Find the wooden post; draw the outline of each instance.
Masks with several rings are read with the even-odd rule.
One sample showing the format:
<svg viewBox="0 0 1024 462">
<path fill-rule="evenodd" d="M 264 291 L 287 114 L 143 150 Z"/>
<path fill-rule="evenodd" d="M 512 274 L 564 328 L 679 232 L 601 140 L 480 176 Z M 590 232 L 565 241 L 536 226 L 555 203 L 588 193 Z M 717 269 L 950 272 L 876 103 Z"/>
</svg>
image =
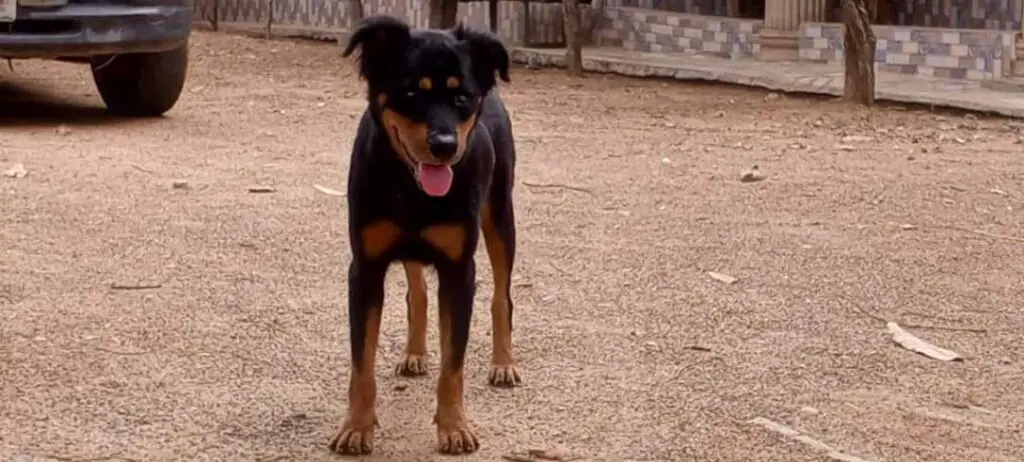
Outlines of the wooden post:
<svg viewBox="0 0 1024 462">
<path fill-rule="evenodd" d="M 869 16 L 864 0 L 842 0 L 842 21 L 845 27 L 844 42 L 844 63 L 845 67 L 844 98 L 848 101 L 870 106 L 874 104 L 875 94 L 875 83 L 874 58 L 876 47 L 876 38 L 871 27 Z"/>
<path fill-rule="evenodd" d="M 268 14 L 265 29 L 265 37 L 267 40 L 271 39 L 272 35 L 273 14 L 274 6 L 274 0 L 267 0 L 267 4 Z"/>
<path fill-rule="evenodd" d="M 728 17 L 737 18 L 741 16 L 740 9 L 740 4 L 739 0 L 726 0 L 726 14 Z"/>
<path fill-rule="evenodd" d="M 569 75 L 575 77 L 583 77 L 582 53 L 580 9 L 576 0 L 563 0 L 563 10 L 564 18 L 563 23 L 567 49 L 566 60 Z"/>
<path fill-rule="evenodd" d="M 347 5 L 347 18 L 346 18 L 349 28 L 354 28 L 363 18 L 365 13 L 363 7 L 362 0 L 348 0 Z"/>
<path fill-rule="evenodd" d="M 429 6 L 429 28 L 442 29 L 451 28 L 455 26 L 457 21 L 458 4 L 458 0 L 430 0 L 428 4 Z"/>
</svg>

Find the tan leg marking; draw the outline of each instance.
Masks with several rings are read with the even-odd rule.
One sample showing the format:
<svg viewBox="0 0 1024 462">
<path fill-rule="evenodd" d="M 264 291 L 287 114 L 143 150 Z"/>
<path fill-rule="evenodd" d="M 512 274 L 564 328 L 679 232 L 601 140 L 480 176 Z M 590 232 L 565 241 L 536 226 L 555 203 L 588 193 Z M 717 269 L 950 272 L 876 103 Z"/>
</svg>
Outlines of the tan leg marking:
<svg viewBox="0 0 1024 462">
<path fill-rule="evenodd" d="M 474 431 L 470 428 L 465 415 L 464 400 L 464 378 L 462 369 L 455 369 L 447 362 L 451 360 L 451 324 L 451 307 L 439 307 L 439 318 L 440 343 L 442 354 L 441 371 L 437 386 L 437 410 L 433 420 L 437 426 L 438 451 L 447 454 L 459 454 L 475 452 L 479 447 L 479 441 Z"/>
<path fill-rule="evenodd" d="M 424 267 L 421 263 L 408 261 L 403 263 L 407 280 L 408 290 L 407 300 L 408 316 L 408 334 L 404 359 L 396 365 L 396 374 L 404 376 L 419 376 L 428 373 L 427 330 L 428 301 L 426 281 L 424 275 Z"/>
<path fill-rule="evenodd" d="M 354 366 L 350 376 L 349 395 L 349 405 L 346 418 L 329 445 L 332 451 L 343 454 L 370 454 L 373 450 L 374 428 L 377 422 L 375 411 L 376 394 L 375 363 L 381 319 L 381 307 L 374 307 L 368 315 L 362 362 L 363 366 L 359 371 Z"/>
<path fill-rule="evenodd" d="M 512 347 L 510 312 L 507 296 L 510 288 L 510 267 L 507 258 L 507 249 L 494 223 L 491 208 L 486 204 L 481 211 L 481 227 L 494 278 L 494 289 L 491 306 L 492 324 L 492 364 L 488 379 L 491 385 L 501 387 L 513 387 L 522 382 L 517 369 Z"/>
</svg>

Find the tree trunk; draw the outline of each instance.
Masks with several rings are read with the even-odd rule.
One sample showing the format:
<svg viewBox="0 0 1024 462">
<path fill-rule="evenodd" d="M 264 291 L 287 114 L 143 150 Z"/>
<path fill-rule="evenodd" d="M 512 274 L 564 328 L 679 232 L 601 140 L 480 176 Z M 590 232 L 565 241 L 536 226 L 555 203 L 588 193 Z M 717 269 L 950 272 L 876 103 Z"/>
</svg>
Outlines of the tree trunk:
<svg viewBox="0 0 1024 462">
<path fill-rule="evenodd" d="M 844 98 L 848 101 L 870 106 L 874 104 L 875 94 L 875 83 L 874 58 L 876 47 L 876 38 L 871 28 L 868 12 L 865 6 L 865 0 L 842 0 L 842 21 L 845 27 L 844 42 L 844 59 L 845 69 Z"/>
<path fill-rule="evenodd" d="M 363 7 L 362 0 L 347 0 L 347 20 L 349 28 L 355 27 L 363 18 L 365 14 Z"/>
<path fill-rule="evenodd" d="M 429 0 L 429 28 L 442 29 L 451 28 L 455 26 L 457 22 L 458 4 L 458 0 Z"/>
<path fill-rule="evenodd" d="M 564 26 L 564 35 L 567 47 L 566 60 L 569 75 L 575 77 L 583 77 L 581 26 L 580 9 L 576 0 L 563 0 Z"/>
</svg>

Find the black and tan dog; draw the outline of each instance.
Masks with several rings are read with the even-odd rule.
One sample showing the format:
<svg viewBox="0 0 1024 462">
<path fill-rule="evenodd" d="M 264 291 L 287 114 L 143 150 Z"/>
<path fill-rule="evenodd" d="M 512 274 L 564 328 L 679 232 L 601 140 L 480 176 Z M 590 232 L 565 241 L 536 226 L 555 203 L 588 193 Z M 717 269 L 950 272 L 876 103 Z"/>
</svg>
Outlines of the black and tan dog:
<svg viewBox="0 0 1024 462">
<path fill-rule="evenodd" d="M 520 381 L 512 354 L 511 337 L 513 306 L 509 291 L 515 251 L 515 234 L 512 193 L 515 156 L 510 117 L 494 89 L 497 75 L 508 82 L 509 52 L 494 35 L 459 26 L 451 30 L 410 29 L 403 21 L 389 16 L 376 16 L 365 19 L 351 37 L 343 55 L 347 56 L 360 47 L 359 72 L 368 84 L 368 106 L 360 122 L 352 153 L 348 185 L 349 232 L 352 255 L 348 278 L 352 365 L 347 416 L 329 447 L 338 453 L 359 454 L 372 452 L 376 412 L 375 359 L 384 298 L 385 273 L 392 262 L 402 261 L 410 287 L 407 295 L 409 332 L 405 358 L 396 367 L 400 375 L 426 374 L 426 324 L 427 298 L 423 267 L 432 266 L 437 270 L 441 359 L 435 417 L 441 453 L 473 453 L 480 445 L 468 421 L 464 403 L 463 367 L 469 336 L 475 290 L 475 253 L 481 230 L 494 273 L 492 369 L 488 380 L 494 386 L 513 386 Z"/>
</svg>

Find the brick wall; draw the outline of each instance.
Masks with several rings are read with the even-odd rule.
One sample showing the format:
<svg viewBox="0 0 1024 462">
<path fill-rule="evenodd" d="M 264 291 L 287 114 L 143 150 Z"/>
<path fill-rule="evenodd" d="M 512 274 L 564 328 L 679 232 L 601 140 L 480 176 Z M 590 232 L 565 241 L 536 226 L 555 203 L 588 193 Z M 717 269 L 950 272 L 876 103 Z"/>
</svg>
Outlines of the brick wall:
<svg viewBox="0 0 1024 462">
<path fill-rule="evenodd" d="M 938 77 L 977 80 L 999 79 L 1010 72 L 1010 65 L 1015 53 L 1015 33 L 992 30 L 941 29 L 893 26 L 874 26 L 874 31 L 878 39 L 875 61 L 879 70 Z M 828 61 L 841 61 L 843 57 L 843 28 L 842 24 L 822 23 L 805 23 L 800 27 L 799 44 L 799 54 L 801 60 Z"/>
<path fill-rule="evenodd" d="M 755 39 L 763 24 L 762 20 L 749 20 L 657 11 L 648 9 L 623 7 L 625 8 L 604 8 L 602 24 L 596 32 L 598 44 L 604 46 L 619 46 L 632 51 L 707 54 L 721 57 L 738 58 L 753 56 L 757 50 Z"/>
</svg>

